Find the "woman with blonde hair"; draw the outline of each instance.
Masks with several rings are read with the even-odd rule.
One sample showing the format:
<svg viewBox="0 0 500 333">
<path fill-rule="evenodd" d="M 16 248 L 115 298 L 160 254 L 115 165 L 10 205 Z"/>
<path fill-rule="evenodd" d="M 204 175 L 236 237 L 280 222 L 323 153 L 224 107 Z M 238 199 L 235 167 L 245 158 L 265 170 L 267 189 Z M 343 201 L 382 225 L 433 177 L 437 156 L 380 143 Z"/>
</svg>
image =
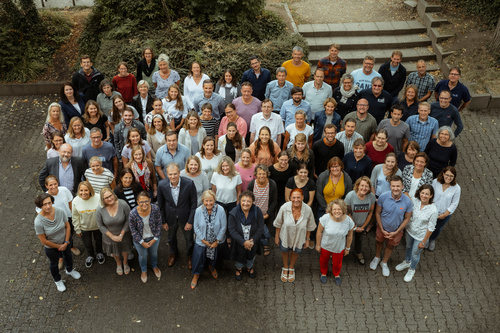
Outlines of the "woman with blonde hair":
<svg viewBox="0 0 500 333">
<path fill-rule="evenodd" d="M 314 176 L 314 154 L 312 150 L 308 146 L 308 142 L 307 137 L 304 133 L 300 133 L 295 136 L 295 139 L 291 147 L 287 149 L 290 157 L 289 165 L 295 170 L 297 170 L 300 164 L 306 164 L 309 175 Z"/>
<path fill-rule="evenodd" d="M 113 189 L 115 188 L 115 184 L 114 175 L 110 170 L 102 166 L 102 162 L 99 156 L 93 156 L 89 161 L 89 168 L 85 172 L 85 177 L 91 184 L 96 192 L 100 193 L 101 189 L 105 187 L 110 187 Z"/>
<path fill-rule="evenodd" d="M 202 194 L 207 190 L 211 188 L 209 180 L 207 174 L 203 171 L 202 171 L 200 159 L 196 156 L 192 155 L 187 160 L 185 165 L 185 169 L 181 171 L 180 175 L 184 177 L 188 177 L 190 179 L 194 182 L 196 188 L 198 201 L 197 205 L 198 207 L 202 204 L 201 199 Z"/>
<path fill-rule="evenodd" d="M 156 153 L 160 147 L 166 144 L 165 135 L 171 129 L 162 114 L 157 114 L 152 117 L 152 124 L 147 131 L 147 142 L 151 148 L 151 159 L 154 163 L 156 157 Z"/>
<path fill-rule="evenodd" d="M 217 196 L 217 203 L 221 205 L 226 211 L 226 215 L 236 206 L 238 198 L 241 192 L 241 183 L 242 183 L 240 174 L 236 170 L 233 161 L 227 156 L 223 156 L 211 179 L 212 190 Z"/>
<path fill-rule="evenodd" d="M 178 132 L 184 124 L 188 113 L 188 103 L 184 97 L 181 94 L 178 84 L 172 84 L 168 89 L 167 96 L 162 99 L 163 107 L 164 111 L 168 113 L 172 119 L 170 122 L 170 125 L 172 129 Z"/>
<path fill-rule="evenodd" d="M 65 142 L 71 145 L 73 149 L 72 156 L 78 157 L 82 157 L 82 150 L 84 146 L 90 142 L 90 130 L 84 126 L 82 119 L 78 117 L 73 117 L 69 124 L 68 131 L 65 136 Z"/>
<path fill-rule="evenodd" d="M 203 139 L 203 142 L 200 151 L 195 154 L 201 161 L 202 170 L 207 174 L 209 180 L 211 180 L 214 170 L 218 167 L 223 156 L 217 148 L 215 138 L 208 136 Z"/>
<path fill-rule="evenodd" d="M 178 142 L 182 144 L 187 147 L 190 151 L 192 155 L 196 154 L 200 149 L 202 145 L 203 140 L 206 136 L 206 132 L 201 123 L 199 115 L 195 111 L 190 111 L 186 118 L 187 120 L 184 124 L 179 133 Z"/>
<path fill-rule="evenodd" d="M 52 134 L 57 131 L 63 133 L 63 137 L 67 130 L 66 124 L 64 121 L 64 117 L 62 113 L 60 104 L 56 102 L 49 104 L 48 111 L 46 121 L 43 127 L 43 131 L 42 131 L 47 150 L 51 148 L 52 144 Z"/>
<path fill-rule="evenodd" d="M 134 145 L 132 149 L 131 154 L 131 158 L 124 168 L 129 168 L 132 170 L 135 180 L 142 186 L 143 190 L 149 192 L 152 198 L 156 197 L 157 191 L 157 184 L 155 167 L 153 163 L 148 159 L 147 159 L 142 146 L 138 145 Z"/>
</svg>

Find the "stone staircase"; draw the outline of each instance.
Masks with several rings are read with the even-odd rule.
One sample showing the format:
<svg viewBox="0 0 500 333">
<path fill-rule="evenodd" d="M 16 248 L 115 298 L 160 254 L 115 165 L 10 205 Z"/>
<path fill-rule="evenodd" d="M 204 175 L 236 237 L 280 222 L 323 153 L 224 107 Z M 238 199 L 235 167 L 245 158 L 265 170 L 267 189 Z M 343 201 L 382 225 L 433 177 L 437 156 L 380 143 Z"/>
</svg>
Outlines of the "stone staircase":
<svg viewBox="0 0 500 333">
<path fill-rule="evenodd" d="M 403 54 L 403 64 L 409 73 L 416 70 L 416 63 L 420 58 L 427 61 L 428 71 L 434 71 L 439 69 L 436 59 L 436 55 L 432 47 L 432 40 L 425 25 L 417 21 L 393 21 L 388 22 L 341 23 L 323 24 L 303 24 L 297 26 L 299 32 L 308 42 L 310 52 L 308 58 L 314 69 L 319 59 L 327 56 L 329 47 L 333 43 L 337 43 L 342 47 L 339 56 L 348 63 L 347 73 L 361 67 L 363 59 L 366 55 L 373 55 L 376 60 L 374 68 L 376 71 L 382 63 L 389 60 L 393 50 L 401 50 Z M 438 35 L 441 40 L 451 37 Z M 436 18 L 436 27 L 440 24 L 440 20 Z"/>
</svg>

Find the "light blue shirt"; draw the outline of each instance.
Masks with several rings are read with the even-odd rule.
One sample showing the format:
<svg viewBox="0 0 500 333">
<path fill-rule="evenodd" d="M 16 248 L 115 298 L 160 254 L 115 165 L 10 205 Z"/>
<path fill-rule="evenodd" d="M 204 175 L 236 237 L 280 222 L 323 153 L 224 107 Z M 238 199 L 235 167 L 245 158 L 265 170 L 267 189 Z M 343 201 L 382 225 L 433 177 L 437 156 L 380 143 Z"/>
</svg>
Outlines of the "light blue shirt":
<svg viewBox="0 0 500 333">
<path fill-rule="evenodd" d="M 74 174 L 71 163 L 71 160 L 70 160 L 66 169 L 64 168 L 62 163 L 60 159 L 59 160 L 59 186 L 63 186 L 65 187 L 73 193 L 74 189 Z"/>
<path fill-rule="evenodd" d="M 410 141 L 416 141 L 420 147 L 420 151 L 424 151 L 432 135 L 437 133 L 439 126 L 438 121 L 434 118 L 429 116 L 427 121 L 423 122 L 419 120 L 419 115 L 413 115 L 408 118 L 406 122 L 410 129 Z"/>
<path fill-rule="evenodd" d="M 312 115 L 312 119 L 315 120 L 315 113 L 325 110 L 323 105 L 326 99 L 332 96 L 332 87 L 326 83 L 323 83 L 320 89 L 316 89 L 314 85 L 314 81 L 309 81 L 311 82 L 306 82 L 302 88 L 305 96 L 305 100 L 310 103 Z"/>
<path fill-rule="evenodd" d="M 270 99 L 273 103 L 274 112 L 275 111 L 279 112 L 281 109 L 283 103 L 292 98 L 290 93 L 292 88 L 293 88 L 293 84 L 289 81 L 285 81 L 284 87 L 280 87 L 277 80 L 273 80 L 266 85 L 265 98 Z"/>
<path fill-rule="evenodd" d="M 160 166 L 166 174 L 166 167 L 169 163 L 174 162 L 178 164 L 181 170 L 183 169 L 188 158 L 191 154 L 189 149 L 185 146 L 179 143 L 178 144 L 177 149 L 174 155 L 172 155 L 168 148 L 166 144 L 162 146 L 157 150 L 155 164 L 156 166 Z"/>
<path fill-rule="evenodd" d="M 405 214 L 412 211 L 413 207 L 412 201 L 409 197 L 404 194 L 401 194 L 401 197 L 397 200 L 393 198 L 392 194 L 390 191 L 382 194 L 378 199 L 377 204 L 383 208 L 380 214 L 383 227 L 385 231 L 389 232 L 393 232 L 397 230 L 402 223 L 404 219 Z"/>
<path fill-rule="evenodd" d="M 291 124 L 295 123 L 295 114 L 297 110 L 304 110 L 307 116 L 306 123 L 311 123 L 311 108 L 310 104 L 306 101 L 302 100 L 300 104 L 297 107 L 293 102 L 293 98 L 284 102 L 280 111 L 280 115 L 282 119 L 285 123 L 285 128 Z"/>
<path fill-rule="evenodd" d="M 173 186 L 172 183 L 169 184 L 171 189 L 171 193 L 173 200 L 176 205 L 178 205 L 178 202 L 180 190 L 180 184 L 181 180 L 179 177 L 179 181 L 177 185 L 178 186 Z"/>
<path fill-rule="evenodd" d="M 381 76 L 377 71 L 373 70 L 371 74 L 367 75 L 364 73 L 362 67 L 351 72 L 352 77 L 353 76 L 354 80 L 353 84 L 357 85 L 360 89 L 357 91 L 361 91 L 365 89 L 371 89 L 372 85 L 371 82 L 373 78 L 377 77 L 381 77 Z"/>
<path fill-rule="evenodd" d="M 220 120 L 223 113 L 224 115 L 224 99 L 218 94 L 213 92 L 210 98 L 208 99 L 202 94 L 198 95 L 194 98 L 194 102 L 193 102 L 195 110 L 200 116 L 202 112 L 201 106 L 206 103 L 212 104 L 212 115 L 215 119 Z"/>
</svg>

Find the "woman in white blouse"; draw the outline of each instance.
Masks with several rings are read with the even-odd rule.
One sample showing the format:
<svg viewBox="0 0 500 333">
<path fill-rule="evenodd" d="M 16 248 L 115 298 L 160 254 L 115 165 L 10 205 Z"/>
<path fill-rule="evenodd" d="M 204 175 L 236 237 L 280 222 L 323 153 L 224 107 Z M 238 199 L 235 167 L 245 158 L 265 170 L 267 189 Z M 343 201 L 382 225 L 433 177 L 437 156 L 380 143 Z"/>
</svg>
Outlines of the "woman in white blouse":
<svg viewBox="0 0 500 333">
<path fill-rule="evenodd" d="M 194 155 L 200 159 L 203 171 L 207 174 L 209 181 L 211 181 L 214 171 L 218 166 L 223 156 L 220 152 L 216 147 L 216 143 L 213 137 L 208 136 L 203 139 L 201 150 Z"/>
<path fill-rule="evenodd" d="M 167 96 L 162 100 L 163 106 L 163 110 L 169 114 L 172 119 L 170 125 L 175 131 L 179 131 L 182 127 L 187 116 L 188 112 L 188 102 L 181 94 L 179 86 L 176 84 L 172 84 L 168 89 Z"/>
<path fill-rule="evenodd" d="M 190 151 L 191 155 L 196 154 L 200 149 L 203 143 L 203 139 L 207 136 L 204 128 L 201 123 L 199 115 L 196 112 L 192 111 L 186 116 L 187 122 L 184 123 L 184 127 L 180 130 L 178 138 L 178 142 L 182 144 L 187 147 Z"/>
<path fill-rule="evenodd" d="M 435 230 L 430 237 L 429 246 L 429 250 L 432 251 L 435 249 L 435 242 L 443 228 L 449 221 L 449 220 L 456 209 L 459 203 L 461 193 L 461 189 L 456 180 L 457 173 L 455 168 L 452 166 L 446 166 L 440 173 L 436 179 L 434 179 L 432 185 L 435 192 L 435 197 L 434 201 L 438 211 L 438 218 Z"/>
<path fill-rule="evenodd" d="M 202 72 L 201 64 L 195 61 L 191 65 L 191 67 L 189 71 L 189 75 L 185 78 L 184 83 L 183 93 L 189 108 L 189 109 L 194 110 L 194 100 L 196 96 L 204 93 L 203 88 L 203 82 L 206 80 L 210 80 L 210 77 Z"/>
<path fill-rule="evenodd" d="M 413 204 L 413 209 L 411 218 L 406 228 L 406 247 L 405 260 L 395 267 L 397 271 L 408 270 L 404 278 L 404 282 L 410 282 L 415 274 L 415 270 L 420 260 L 420 256 L 426 245 L 432 233 L 435 229 L 438 213 L 437 207 L 433 204 L 434 190 L 431 185 L 426 184 L 419 187 L 415 194 L 415 196 L 412 200 Z"/>
<path fill-rule="evenodd" d="M 284 282 L 295 282 L 295 271 L 294 267 L 299 255 L 303 249 L 309 247 L 309 240 L 311 231 L 315 230 L 316 226 L 313 213 L 311 209 L 307 204 L 303 202 L 303 190 L 296 188 L 291 191 L 290 198 L 291 201 L 282 205 L 273 224 L 276 229 L 275 236 L 275 243 L 279 246 L 282 253 L 283 266 L 280 279 Z"/>
</svg>

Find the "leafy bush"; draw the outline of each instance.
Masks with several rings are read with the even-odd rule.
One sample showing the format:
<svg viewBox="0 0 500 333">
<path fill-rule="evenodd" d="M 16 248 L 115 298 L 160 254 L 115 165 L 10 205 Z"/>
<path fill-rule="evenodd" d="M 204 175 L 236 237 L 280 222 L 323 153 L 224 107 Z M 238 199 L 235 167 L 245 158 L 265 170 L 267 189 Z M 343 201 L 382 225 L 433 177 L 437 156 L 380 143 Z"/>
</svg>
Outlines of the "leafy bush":
<svg viewBox="0 0 500 333">
<path fill-rule="evenodd" d="M 116 29 L 105 34 L 101 42 L 99 50 L 93 62 L 95 66 L 109 78 L 116 75 L 116 66 L 119 61 L 125 61 L 135 70 L 136 64 L 140 59 L 143 47 L 148 46 L 153 47 L 155 54 L 164 53 L 170 57 L 170 67 L 179 72 L 182 78 L 187 75 L 190 64 L 195 60 L 201 63 L 204 68 L 204 72 L 216 81 L 220 78 L 225 68 L 232 68 L 240 78 L 244 71 L 250 68 L 248 59 L 250 55 L 255 54 L 261 57 L 263 67 L 268 68 L 272 72 L 281 65 L 284 60 L 290 59 L 293 46 L 300 45 L 307 51 L 307 44 L 304 38 L 299 35 L 290 35 L 286 33 L 282 33 L 276 37 L 262 42 L 250 42 L 234 39 L 215 38 L 213 31 L 202 29 L 188 19 L 183 19 L 173 23 L 171 29 L 167 31 L 159 29 L 155 30 L 139 31 L 117 39 L 122 32 Z M 269 21 L 274 22 L 274 16 L 269 15 Z M 268 24 L 262 31 L 274 25 Z"/>
<path fill-rule="evenodd" d="M 470 14 L 476 15 L 483 19 L 485 23 L 493 27 L 496 25 L 500 17 L 500 0 L 441 0 L 442 3 L 453 5 Z"/>
<path fill-rule="evenodd" d="M 24 82 L 34 78 L 45 70 L 46 66 L 52 59 L 53 54 L 71 31 L 71 25 L 69 21 L 59 13 L 51 11 L 45 11 L 39 14 L 32 0 L 24 0 L 20 1 L 20 7 L 16 6 L 11 0 L 4 0 L 0 13 L 0 46 L 0 79 L 7 81 L 20 81 Z"/>
</svg>

